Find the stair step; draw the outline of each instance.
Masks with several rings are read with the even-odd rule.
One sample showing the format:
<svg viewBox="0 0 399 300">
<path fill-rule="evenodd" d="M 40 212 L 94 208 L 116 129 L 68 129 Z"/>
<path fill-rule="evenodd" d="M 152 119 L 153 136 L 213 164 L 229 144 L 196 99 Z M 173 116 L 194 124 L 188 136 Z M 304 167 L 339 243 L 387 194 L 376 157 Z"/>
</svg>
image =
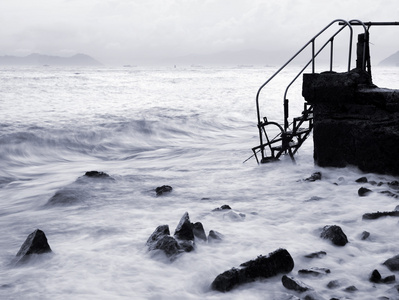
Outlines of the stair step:
<svg viewBox="0 0 399 300">
<path fill-rule="evenodd" d="M 299 121 L 303 120 L 304 121 L 313 119 L 313 113 L 309 113 L 306 115 L 304 115 L 297 117 L 294 118 L 294 121 Z"/>
<path fill-rule="evenodd" d="M 299 135 L 311 132 L 311 129 L 309 128 L 301 128 L 297 129 L 297 130 L 295 134 L 293 134 L 293 131 L 288 131 L 284 134 L 296 136 Z"/>
<path fill-rule="evenodd" d="M 270 148 L 274 151 L 281 151 L 283 150 L 283 146 L 281 145 L 278 146 Z M 289 148 L 295 148 L 299 145 L 296 143 L 290 143 L 289 146 Z"/>
</svg>

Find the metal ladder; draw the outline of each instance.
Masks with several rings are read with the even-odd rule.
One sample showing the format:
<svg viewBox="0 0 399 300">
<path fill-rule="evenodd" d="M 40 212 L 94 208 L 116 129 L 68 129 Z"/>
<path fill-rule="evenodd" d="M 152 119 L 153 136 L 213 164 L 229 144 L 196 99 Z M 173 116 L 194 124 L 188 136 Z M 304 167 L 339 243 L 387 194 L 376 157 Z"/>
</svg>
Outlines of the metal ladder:
<svg viewBox="0 0 399 300">
<path fill-rule="evenodd" d="M 333 68 L 333 60 L 334 38 L 345 28 L 349 28 L 348 72 L 350 72 L 352 48 L 353 32 L 352 25 L 361 25 L 364 29 L 364 35 L 367 41 L 364 45 L 363 52 L 363 62 L 360 63 L 364 70 L 366 65 L 366 43 L 368 45 L 368 29 L 363 21 L 355 20 L 346 21 L 341 19 L 338 19 L 333 21 L 318 33 L 260 87 L 256 96 L 256 103 L 258 122 L 259 140 L 260 142 L 258 146 L 252 148 L 253 155 L 258 163 L 264 163 L 276 161 L 284 154 L 288 154 L 293 162 L 295 162 L 294 155 L 309 136 L 313 128 L 313 106 L 305 102 L 303 111 L 300 116 L 294 118 L 290 124 L 288 120 L 289 112 L 289 102 L 287 98 L 288 91 L 291 86 L 310 64 L 312 64 L 312 73 L 315 73 L 315 59 L 323 50 L 328 45 L 330 45 L 330 72 Z M 282 125 L 276 122 L 270 121 L 265 117 L 261 118 L 259 100 L 260 93 L 265 86 L 301 53 L 307 46 L 312 46 L 312 57 L 294 78 L 287 87 L 284 94 L 284 124 Z M 315 47 L 315 40 L 335 23 L 339 23 L 341 26 L 316 52 Z M 269 133 L 274 131 L 273 136 Z M 260 153 L 260 159 L 257 157 Z M 370 22 L 369 26 L 373 25 Z"/>
</svg>

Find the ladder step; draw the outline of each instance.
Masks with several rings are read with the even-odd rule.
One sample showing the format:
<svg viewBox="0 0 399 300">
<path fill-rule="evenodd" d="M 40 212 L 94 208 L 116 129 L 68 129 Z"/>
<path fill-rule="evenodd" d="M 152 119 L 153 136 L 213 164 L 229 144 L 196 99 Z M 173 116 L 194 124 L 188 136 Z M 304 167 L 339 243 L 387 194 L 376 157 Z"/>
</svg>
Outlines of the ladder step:
<svg viewBox="0 0 399 300">
<path fill-rule="evenodd" d="M 309 128 L 300 128 L 298 129 L 297 129 L 295 134 L 293 134 L 293 131 L 288 131 L 284 134 L 289 135 L 296 136 L 307 133 L 311 132 L 311 129 Z"/>
<path fill-rule="evenodd" d="M 274 151 L 282 151 L 284 150 L 282 145 L 280 145 L 278 146 L 270 148 Z M 289 148 L 295 148 L 299 145 L 296 143 L 290 143 L 289 146 Z"/>
<path fill-rule="evenodd" d="M 294 121 L 299 121 L 303 120 L 304 121 L 313 119 L 313 113 L 307 113 L 309 114 L 297 117 L 294 118 Z"/>
</svg>

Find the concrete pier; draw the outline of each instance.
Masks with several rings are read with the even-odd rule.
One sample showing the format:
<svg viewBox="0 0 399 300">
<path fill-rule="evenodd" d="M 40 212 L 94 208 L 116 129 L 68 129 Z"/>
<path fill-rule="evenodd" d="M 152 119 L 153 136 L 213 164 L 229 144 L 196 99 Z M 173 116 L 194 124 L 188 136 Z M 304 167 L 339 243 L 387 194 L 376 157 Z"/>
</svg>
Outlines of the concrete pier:
<svg viewBox="0 0 399 300">
<path fill-rule="evenodd" d="M 385 174 L 399 175 L 399 90 L 379 88 L 372 84 L 371 73 L 357 68 L 349 72 L 342 73 L 328 72 L 317 74 L 304 74 L 302 95 L 308 103 L 313 104 L 314 118 L 313 138 L 314 142 L 314 159 L 316 164 L 323 167 L 344 167 L 348 165 L 353 165 L 365 172 L 371 172 Z"/>
</svg>

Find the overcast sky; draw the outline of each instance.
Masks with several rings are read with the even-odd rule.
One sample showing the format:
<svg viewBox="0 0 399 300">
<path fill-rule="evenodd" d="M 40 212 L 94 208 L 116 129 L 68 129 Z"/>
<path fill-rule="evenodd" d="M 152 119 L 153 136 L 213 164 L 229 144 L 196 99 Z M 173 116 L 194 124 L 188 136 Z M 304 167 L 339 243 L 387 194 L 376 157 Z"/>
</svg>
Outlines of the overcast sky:
<svg viewBox="0 0 399 300">
<path fill-rule="evenodd" d="M 285 61 L 316 33 L 334 19 L 359 19 L 363 21 L 399 21 L 399 0 L 0 0 L 0 55 L 11 55 L 24 56 L 34 52 L 49 55 L 69 56 L 79 53 L 85 53 L 106 64 L 138 64 L 145 61 L 194 54 L 207 54 L 225 51 L 260 50 L 270 53 L 269 60 Z M 372 57 L 378 61 L 399 50 L 399 26 L 371 29 Z"/>
</svg>

